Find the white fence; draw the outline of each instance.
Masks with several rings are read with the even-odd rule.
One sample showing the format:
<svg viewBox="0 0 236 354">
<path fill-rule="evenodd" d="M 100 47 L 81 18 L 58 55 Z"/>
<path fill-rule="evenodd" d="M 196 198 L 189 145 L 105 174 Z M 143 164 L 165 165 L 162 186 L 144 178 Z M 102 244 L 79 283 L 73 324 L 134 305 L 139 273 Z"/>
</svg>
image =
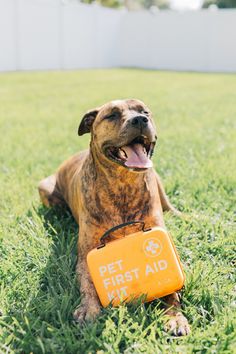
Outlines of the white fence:
<svg viewBox="0 0 236 354">
<path fill-rule="evenodd" d="M 204 10 L 196 12 L 185 12 L 161 11 L 154 14 L 146 11 L 130 12 L 123 10 L 114 10 L 92 5 L 83 5 L 74 0 L 66 3 L 59 0 L 0 0 L 0 71 L 30 70 L 116 67 L 122 66 L 177 70 L 212 71 L 236 72 L 236 10 L 222 10 L 214 11 Z"/>
</svg>

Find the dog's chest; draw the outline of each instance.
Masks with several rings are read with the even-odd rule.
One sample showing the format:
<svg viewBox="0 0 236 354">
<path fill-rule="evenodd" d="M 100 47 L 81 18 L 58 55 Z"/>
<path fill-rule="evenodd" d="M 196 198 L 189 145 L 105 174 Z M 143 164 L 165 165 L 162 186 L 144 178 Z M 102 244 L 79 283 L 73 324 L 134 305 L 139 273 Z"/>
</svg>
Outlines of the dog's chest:
<svg viewBox="0 0 236 354">
<path fill-rule="evenodd" d="M 102 188 L 96 190 L 94 196 L 95 202 L 92 208 L 90 208 L 91 217 L 96 219 L 97 222 L 110 223 L 111 219 L 113 224 L 117 224 L 137 219 L 143 219 L 149 214 L 152 207 L 152 198 L 151 193 L 145 185 L 140 185 L 136 186 L 130 184 L 121 186 L 119 183 L 112 185 L 107 185 Z"/>
</svg>

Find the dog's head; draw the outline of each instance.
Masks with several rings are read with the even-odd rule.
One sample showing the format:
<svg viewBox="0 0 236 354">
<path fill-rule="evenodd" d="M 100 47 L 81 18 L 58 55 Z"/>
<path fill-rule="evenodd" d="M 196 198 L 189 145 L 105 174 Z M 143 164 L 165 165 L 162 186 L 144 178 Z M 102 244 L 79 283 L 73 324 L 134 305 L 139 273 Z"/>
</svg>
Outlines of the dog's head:
<svg viewBox="0 0 236 354">
<path fill-rule="evenodd" d="M 116 164 L 128 169 L 136 171 L 144 171 L 148 168 L 152 167 L 151 159 L 157 137 L 155 125 L 152 116 L 151 112 L 143 102 L 134 99 L 112 101 L 86 113 L 81 122 L 77 134 L 82 135 L 91 131 L 92 136 L 91 143 L 91 148 L 95 150 L 101 162 L 105 160 L 113 165 Z"/>
</svg>

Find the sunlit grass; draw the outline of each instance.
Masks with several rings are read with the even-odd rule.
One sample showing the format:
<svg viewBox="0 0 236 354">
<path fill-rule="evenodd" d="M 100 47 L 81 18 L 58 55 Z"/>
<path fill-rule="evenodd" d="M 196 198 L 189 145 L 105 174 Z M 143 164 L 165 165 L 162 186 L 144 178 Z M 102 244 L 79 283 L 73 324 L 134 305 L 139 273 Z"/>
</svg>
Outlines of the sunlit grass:
<svg viewBox="0 0 236 354">
<path fill-rule="evenodd" d="M 0 307 L 2 314 L 0 318 L 0 352 L 15 353 L 97 353 L 159 353 L 232 353 L 235 349 L 235 231 L 234 222 L 236 180 L 235 176 L 236 156 L 235 151 L 236 75 L 172 73 L 126 69 L 66 72 L 32 73 L 13 73 L 0 75 L 0 123 L 1 139 L 0 160 L 1 164 L 0 205 Z M 77 227 L 69 212 L 56 209 L 47 210 L 41 206 L 37 192 L 37 185 L 39 180 L 55 171 L 59 163 L 75 152 L 88 147 L 89 135 L 78 137 L 77 130 L 79 122 L 84 112 L 109 100 L 128 97 L 136 97 L 146 102 L 153 112 L 157 123 L 159 140 L 154 158 L 155 166 L 161 175 L 170 199 L 176 207 L 192 215 L 188 220 L 181 220 L 166 214 L 166 223 L 174 238 L 183 262 L 187 278 L 182 300 L 185 313 L 193 327 L 190 337 L 177 339 L 163 332 L 164 318 L 159 301 L 143 306 L 124 306 L 104 310 L 102 316 L 93 323 L 82 327 L 72 322 L 72 311 L 80 302 L 79 292 L 75 278 Z"/>
</svg>

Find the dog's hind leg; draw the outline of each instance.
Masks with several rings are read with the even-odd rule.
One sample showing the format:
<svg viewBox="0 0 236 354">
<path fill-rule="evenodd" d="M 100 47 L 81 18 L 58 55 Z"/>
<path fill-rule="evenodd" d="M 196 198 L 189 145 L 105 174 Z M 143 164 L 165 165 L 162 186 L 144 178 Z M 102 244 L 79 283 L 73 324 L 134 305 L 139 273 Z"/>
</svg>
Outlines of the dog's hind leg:
<svg viewBox="0 0 236 354">
<path fill-rule="evenodd" d="M 168 198 L 165 192 L 165 190 L 160 178 L 158 174 L 156 172 L 156 177 L 157 181 L 159 194 L 162 207 L 163 211 L 167 211 L 171 212 L 175 215 L 177 216 L 181 216 L 183 214 L 175 208 L 171 203 Z"/>
<path fill-rule="evenodd" d="M 66 204 L 62 195 L 60 192 L 57 182 L 57 179 L 55 174 L 54 174 L 40 181 L 39 185 L 38 186 L 39 194 L 42 202 L 45 206 L 50 207 L 56 205 L 64 205 Z"/>
</svg>

